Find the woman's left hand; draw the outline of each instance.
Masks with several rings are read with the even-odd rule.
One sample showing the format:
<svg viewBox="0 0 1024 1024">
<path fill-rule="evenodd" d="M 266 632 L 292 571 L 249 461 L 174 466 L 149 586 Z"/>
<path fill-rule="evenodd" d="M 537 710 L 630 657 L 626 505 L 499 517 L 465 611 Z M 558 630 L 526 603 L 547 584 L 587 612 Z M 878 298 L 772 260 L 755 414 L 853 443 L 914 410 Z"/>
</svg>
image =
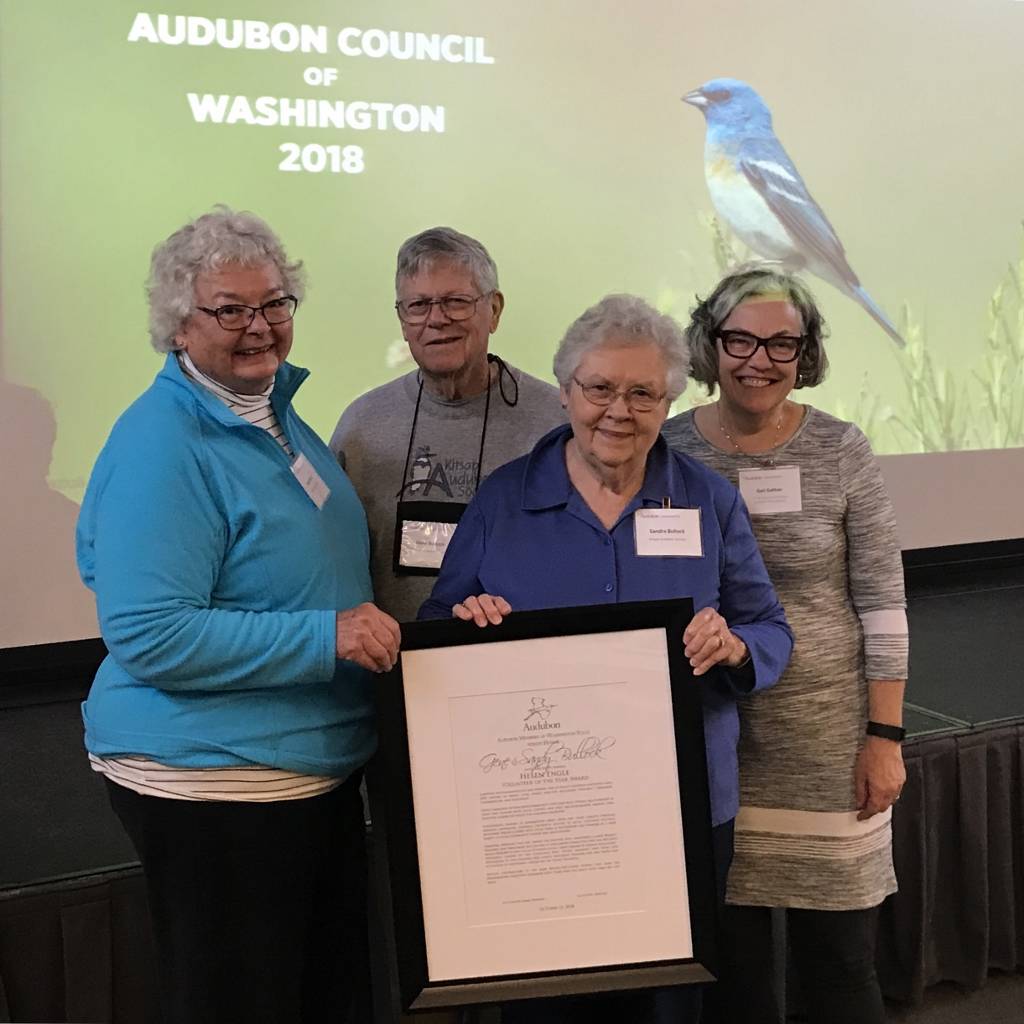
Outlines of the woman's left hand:
<svg viewBox="0 0 1024 1024">
<path fill-rule="evenodd" d="M 867 736 L 863 747 L 858 755 L 855 767 L 856 804 L 858 809 L 858 820 L 865 820 L 887 809 L 898 800 L 906 778 L 906 773 L 903 761 L 901 744 L 881 737 Z"/>
<path fill-rule="evenodd" d="M 683 634 L 685 656 L 689 659 L 695 676 L 701 675 L 717 664 L 723 664 L 729 667 L 739 666 L 749 656 L 746 644 L 730 630 L 725 620 L 717 611 L 709 607 L 696 613 Z"/>
</svg>

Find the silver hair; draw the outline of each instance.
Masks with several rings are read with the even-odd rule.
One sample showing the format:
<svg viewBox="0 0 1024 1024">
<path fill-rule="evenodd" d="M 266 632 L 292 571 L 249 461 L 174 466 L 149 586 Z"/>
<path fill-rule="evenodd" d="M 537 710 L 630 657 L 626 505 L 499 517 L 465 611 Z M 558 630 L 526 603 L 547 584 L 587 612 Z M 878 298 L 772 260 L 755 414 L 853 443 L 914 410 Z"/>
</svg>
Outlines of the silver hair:
<svg viewBox="0 0 1024 1024">
<path fill-rule="evenodd" d="M 149 304 L 149 329 L 151 344 L 159 353 L 176 349 L 175 338 L 194 308 L 196 278 L 231 263 L 249 267 L 272 263 L 281 274 L 283 290 L 301 301 L 305 291 L 305 274 L 302 261 L 289 262 L 280 239 L 262 219 L 249 212 L 235 211 L 219 203 L 212 210 L 180 228 L 153 250 L 147 288 Z"/>
<path fill-rule="evenodd" d="M 760 266 L 747 266 L 725 276 L 706 299 L 698 301 L 686 330 L 692 355 L 691 376 L 705 387 L 709 395 L 714 394 L 718 381 L 719 371 L 718 330 L 740 304 L 748 299 L 776 293 L 782 293 L 800 315 L 805 340 L 797 364 L 796 388 L 817 386 L 824 378 L 829 366 L 823 340 L 827 337 L 827 326 L 812 293 L 805 283 L 794 275 L 777 269 Z"/>
<path fill-rule="evenodd" d="M 499 290 L 498 273 L 494 261 L 482 243 L 449 227 L 439 226 L 423 231 L 407 239 L 401 246 L 398 253 L 395 281 L 396 290 L 403 279 L 410 278 L 439 264 L 461 264 L 469 270 L 478 289 L 484 294 Z"/>
<path fill-rule="evenodd" d="M 614 337 L 617 342 L 653 343 L 660 351 L 666 367 L 666 396 L 670 404 L 684 391 L 690 369 L 689 345 L 680 324 L 670 316 L 659 312 L 639 296 L 626 294 L 610 294 L 589 308 L 571 324 L 560 343 L 553 360 L 554 375 L 563 387 L 567 387 L 587 352 L 602 345 Z"/>
</svg>

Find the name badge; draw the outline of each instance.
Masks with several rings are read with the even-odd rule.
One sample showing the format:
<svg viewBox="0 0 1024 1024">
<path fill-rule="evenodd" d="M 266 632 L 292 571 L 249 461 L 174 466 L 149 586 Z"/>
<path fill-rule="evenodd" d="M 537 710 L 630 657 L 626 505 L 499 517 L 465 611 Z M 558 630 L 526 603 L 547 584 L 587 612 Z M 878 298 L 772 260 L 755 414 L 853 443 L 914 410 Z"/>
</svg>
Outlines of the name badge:
<svg viewBox="0 0 1024 1024">
<path fill-rule="evenodd" d="M 456 528 L 457 523 L 405 520 L 401 525 L 401 534 L 399 558 L 400 565 L 405 568 L 423 568 L 439 570 L 448 546 Z"/>
<path fill-rule="evenodd" d="M 634 515 L 635 547 L 637 556 L 703 557 L 700 514 L 700 508 L 669 508 L 665 509 L 640 509 Z"/>
<path fill-rule="evenodd" d="M 304 454 L 299 454 L 291 464 L 291 471 L 302 487 L 318 509 L 322 509 L 331 492 Z"/>
<path fill-rule="evenodd" d="M 802 499 L 799 466 L 757 469 L 743 469 L 739 471 L 739 489 L 751 515 L 765 515 L 802 511 Z"/>
<path fill-rule="evenodd" d="M 436 576 L 454 532 L 466 507 L 465 503 L 415 500 L 399 502 L 397 507 L 393 556 L 393 569 L 397 575 L 427 575 Z"/>
</svg>

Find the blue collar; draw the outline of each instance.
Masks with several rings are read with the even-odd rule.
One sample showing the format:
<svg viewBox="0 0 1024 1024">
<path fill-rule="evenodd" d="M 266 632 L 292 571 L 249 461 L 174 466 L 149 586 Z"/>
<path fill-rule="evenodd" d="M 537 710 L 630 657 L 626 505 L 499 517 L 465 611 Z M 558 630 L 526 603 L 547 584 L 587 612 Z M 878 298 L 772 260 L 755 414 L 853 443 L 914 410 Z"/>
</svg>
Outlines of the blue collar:
<svg viewBox="0 0 1024 1024">
<path fill-rule="evenodd" d="M 567 506 L 576 493 L 569 479 L 564 453 L 565 445 L 571 435 L 571 425 L 561 425 L 542 437 L 528 456 L 523 480 L 522 509 L 533 511 Z M 624 511 L 624 515 L 639 507 L 662 507 L 664 498 L 669 498 L 674 507 L 688 507 L 687 489 L 682 469 L 663 437 L 659 434 L 648 455 L 644 481 L 640 490 Z"/>
<path fill-rule="evenodd" d="M 250 425 L 231 410 L 220 398 L 188 379 L 181 370 L 174 352 L 168 352 L 163 368 L 155 379 L 169 382 L 173 385 L 183 387 L 199 402 L 210 415 L 224 425 L 230 427 Z M 283 425 L 288 407 L 297 390 L 309 375 L 309 370 L 286 362 L 279 367 L 275 377 L 274 388 L 270 398 L 271 405 L 279 420 Z"/>
</svg>

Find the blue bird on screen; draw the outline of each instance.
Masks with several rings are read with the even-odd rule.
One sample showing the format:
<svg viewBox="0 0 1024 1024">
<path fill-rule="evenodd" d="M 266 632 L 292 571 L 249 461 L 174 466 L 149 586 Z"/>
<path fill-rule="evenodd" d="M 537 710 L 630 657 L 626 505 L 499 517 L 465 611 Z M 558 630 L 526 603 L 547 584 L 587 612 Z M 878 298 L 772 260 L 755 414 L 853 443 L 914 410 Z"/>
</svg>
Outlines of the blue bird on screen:
<svg viewBox="0 0 1024 1024">
<path fill-rule="evenodd" d="M 738 238 L 759 256 L 793 271 L 805 270 L 825 280 L 859 303 L 901 348 L 905 343 L 892 322 L 864 289 L 848 261 L 841 241 L 774 133 L 770 110 L 755 90 L 741 80 L 718 77 L 684 96 L 683 101 L 701 109 L 706 118 L 705 175 L 711 198 L 718 215 Z"/>
</svg>

